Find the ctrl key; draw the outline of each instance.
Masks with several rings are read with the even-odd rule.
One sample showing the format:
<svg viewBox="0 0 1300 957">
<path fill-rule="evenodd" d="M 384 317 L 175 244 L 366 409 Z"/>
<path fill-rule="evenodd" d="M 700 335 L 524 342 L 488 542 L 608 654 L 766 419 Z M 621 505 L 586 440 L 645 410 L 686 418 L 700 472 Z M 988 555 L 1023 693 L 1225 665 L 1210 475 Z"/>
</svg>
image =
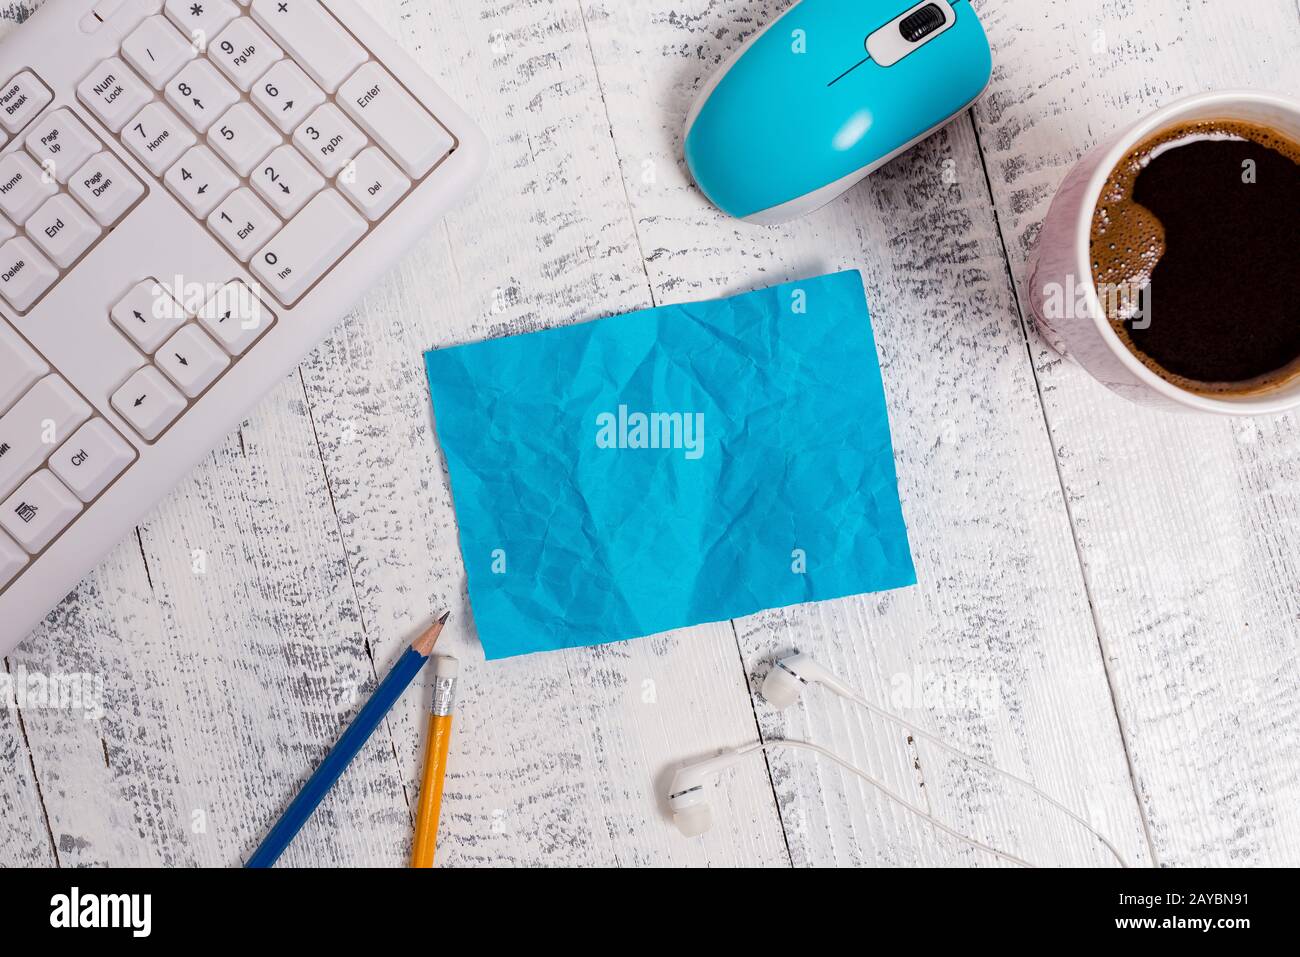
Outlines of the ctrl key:
<svg viewBox="0 0 1300 957">
<path fill-rule="evenodd" d="M 85 503 L 93 501 L 135 458 L 135 452 L 104 419 L 96 418 L 82 426 L 50 459 L 49 466 L 56 476 Z"/>
<path fill-rule="evenodd" d="M 16 237 L 0 246 L 0 294 L 17 312 L 25 312 L 48 288 L 58 276 L 58 272 L 45 256 L 25 237 Z"/>
<path fill-rule="evenodd" d="M 111 398 L 111 404 L 146 441 L 154 441 L 186 407 L 186 400 L 167 380 L 155 366 L 150 365 L 138 370 Z"/>
<path fill-rule="evenodd" d="M 64 529 L 81 510 L 83 506 L 49 470 L 42 469 L 30 477 L 0 507 L 0 524 L 31 554 L 36 555 L 60 532 Z"/>
</svg>

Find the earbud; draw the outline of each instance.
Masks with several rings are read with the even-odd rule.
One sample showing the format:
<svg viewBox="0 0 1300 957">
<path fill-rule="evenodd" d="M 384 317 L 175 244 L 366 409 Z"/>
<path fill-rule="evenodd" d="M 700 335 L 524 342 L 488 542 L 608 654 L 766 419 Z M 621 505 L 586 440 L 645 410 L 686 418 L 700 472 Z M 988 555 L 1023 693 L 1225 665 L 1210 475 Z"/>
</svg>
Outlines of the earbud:
<svg viewBox="0 0 1300 957">
<path fill-rule="evenodd" d="M 669 786 L 668 799 L 674 823 L 684 836 L 691 837 L 700 835 L 711 829 L 713 822 L 712 809 L 707 791 L 716 781 L 721 771 L 739 761 L 755 747 L 750 747 L 723 752 L 713 757 L 694 762 L 684 763 L 678 767 Z"/>
<path fill-rule="evenodd" d="M 760 690 L 763 698 L 778 709 L 784 709 L 796 703 L 805 684 L 815 684 L 823 686 L 843 697 L 854 699 L 854 693 L 828 670 L 806 655 L 797 653 L 777 659 L 765 677 Z"/>
</svg>

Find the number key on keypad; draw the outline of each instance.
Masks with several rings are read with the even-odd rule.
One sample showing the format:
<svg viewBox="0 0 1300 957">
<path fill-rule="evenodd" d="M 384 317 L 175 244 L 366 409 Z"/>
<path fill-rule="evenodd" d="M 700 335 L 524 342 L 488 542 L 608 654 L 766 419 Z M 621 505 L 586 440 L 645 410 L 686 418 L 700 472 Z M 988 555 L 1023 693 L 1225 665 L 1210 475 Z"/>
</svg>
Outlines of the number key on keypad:
<svg viewBox="0 0 1300 957">
<path fill-rule="evenodd" d="M 166 86 L 165 95 L 168 102 L 175 109 L 200 133 L 206 132 L 213 122 L 231 106 L 239 100 L 239 94 L 217 71 L 206 59 L 196 59 L 187 64 Z"/>
<path fill-rule="evenodd" d="M 241 187 L 224 200 L 207 218 L 208 226 L 236 257 L 246 263 L 256 249 L 271 238 L 280 228 L 281 222 L 249 188 Z"/>
<path fill-rule="evenodd" d="M 289 219 L 314 195 L 324 186 L 324 181 L 293 146 L 282 145 L 271 153 L 250 176 L 251 184 L 282 218 Z"/>
<path fill-rule="evenodd" d="M 275 62 L 282 58 L 283 52 L 257 25 L 247 18 L 238 18 L 227 26 L 209 45 L 208 55 L 235 85 L 246 93 L 254 82 Z"/>
<path fill-rule="evenodd" d="M 293 142 L 323 175 L 331 177 L 338 173 L 348 161 L 358 154 L 368 144 L 365 135 L 331 102 L 316 109 L 294 133 Z"/>
<path fill-rule="evenodd" d="M 291 60 L 281 60 L 253 85 L 249 95 L 253 101 L 283 133 L 287 134 L 325 100 L 324 92 Z"/>
<path fill-rule="evenodd" d="M 239 185 L 239 179 L 206 146 L 198 145 L 193 147 L 174 165 L 167 172 L 164 178 L 166 185 L 186 206 L 197 217 L 205 219 L 211 211 Z"/>
<path fill-rule="evenodd" d="M 207 138 L 210 145 L 240 176 L 247 176 L 262 158 L 281 142 L 281 138 L 251 104 L 242 102 L 235 105 L 207 130 Z"/>
<path fill-rule="evenodd" d="M 125 144 L 155 176 L 159 176 L 183 154 L 195 141 L 194 134 L 169 107 L 158 101 L 148 105 L 131 121 L 121 134 Z"/>
</svg>

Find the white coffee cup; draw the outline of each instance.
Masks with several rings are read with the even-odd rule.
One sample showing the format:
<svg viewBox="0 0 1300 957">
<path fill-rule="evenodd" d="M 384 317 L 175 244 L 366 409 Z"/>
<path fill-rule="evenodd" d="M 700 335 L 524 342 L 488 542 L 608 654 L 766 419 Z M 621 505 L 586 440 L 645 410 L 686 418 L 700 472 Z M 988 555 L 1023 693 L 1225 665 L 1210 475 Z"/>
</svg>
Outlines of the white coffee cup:
<svg viewBox="0 0 1300 957">
<path fill-rule="evenodd" d="M 1207 395 L 1188 391 L 1159 376 L 1133 354 L 1115 332 L 1105 314 L 1092 279 L 1089 247 L 1093 213 L 1102 189 L 1112 170 L 1133 147 L 1159 131 L 1196 119 L 1233 119 L 1271 127 L 1300 142 L 1300 102 L 1277 94 L 1251 91 L 1229 91 L 1198 94 L 1170 103 L 1094 147 L 1080 159 L 1065 178 L 1051 204 L 1038 238 L 1036 261 L 1029 280 L 1029 302 L 1040 330 L 1057 350 L 1072 357 L 1097 380 L 1120 395 L 1140 403 L 1181 410 L 1243 415 L 1273 413 L 1300 406 L 1300 378 L 1259 394 Z"/>
</svg>

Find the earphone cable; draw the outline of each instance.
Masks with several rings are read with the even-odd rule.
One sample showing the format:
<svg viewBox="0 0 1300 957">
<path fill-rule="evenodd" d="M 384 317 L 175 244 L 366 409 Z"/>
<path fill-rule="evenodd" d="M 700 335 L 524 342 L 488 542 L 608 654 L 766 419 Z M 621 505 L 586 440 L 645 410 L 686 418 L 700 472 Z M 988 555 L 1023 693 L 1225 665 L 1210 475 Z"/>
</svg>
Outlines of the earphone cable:
<svg viewBox="0 0 1300 957">
<path fill-rule="evenodd" d="M 808 742 L 785 739 L 773 739 L 737 749 L 736 753 L 741 755 L 781 747 L 809 751 L 825 758 L 841 768 L 855 775 L 873 787 L 890 800 L 920 817 L 937 830 L 950 836 L 959 841 L 1014 864 L 1031 869 L 1034 865 L 1023 859 L 966 836 L 945 824 L 926 811 L 893 792 L 883 783 L 828 749 Z"/>
<path fill-rule="evenodd" d="M 1108 839 L 1074 812 L 1041 789 L 1016 775 L 996 767 L 947 743 L 940 737 L 917 727 L 912 723 L 854 694 L 848 694 L 849 699 L 870 712 L 903 728 L 914 736 L 925 740 L 965 761 L 1010 779 L 1025 787 L 1095 836 L 1117 860 L 1121 868 L 1129 868 L 1126 860 Z"/>
</svg>

